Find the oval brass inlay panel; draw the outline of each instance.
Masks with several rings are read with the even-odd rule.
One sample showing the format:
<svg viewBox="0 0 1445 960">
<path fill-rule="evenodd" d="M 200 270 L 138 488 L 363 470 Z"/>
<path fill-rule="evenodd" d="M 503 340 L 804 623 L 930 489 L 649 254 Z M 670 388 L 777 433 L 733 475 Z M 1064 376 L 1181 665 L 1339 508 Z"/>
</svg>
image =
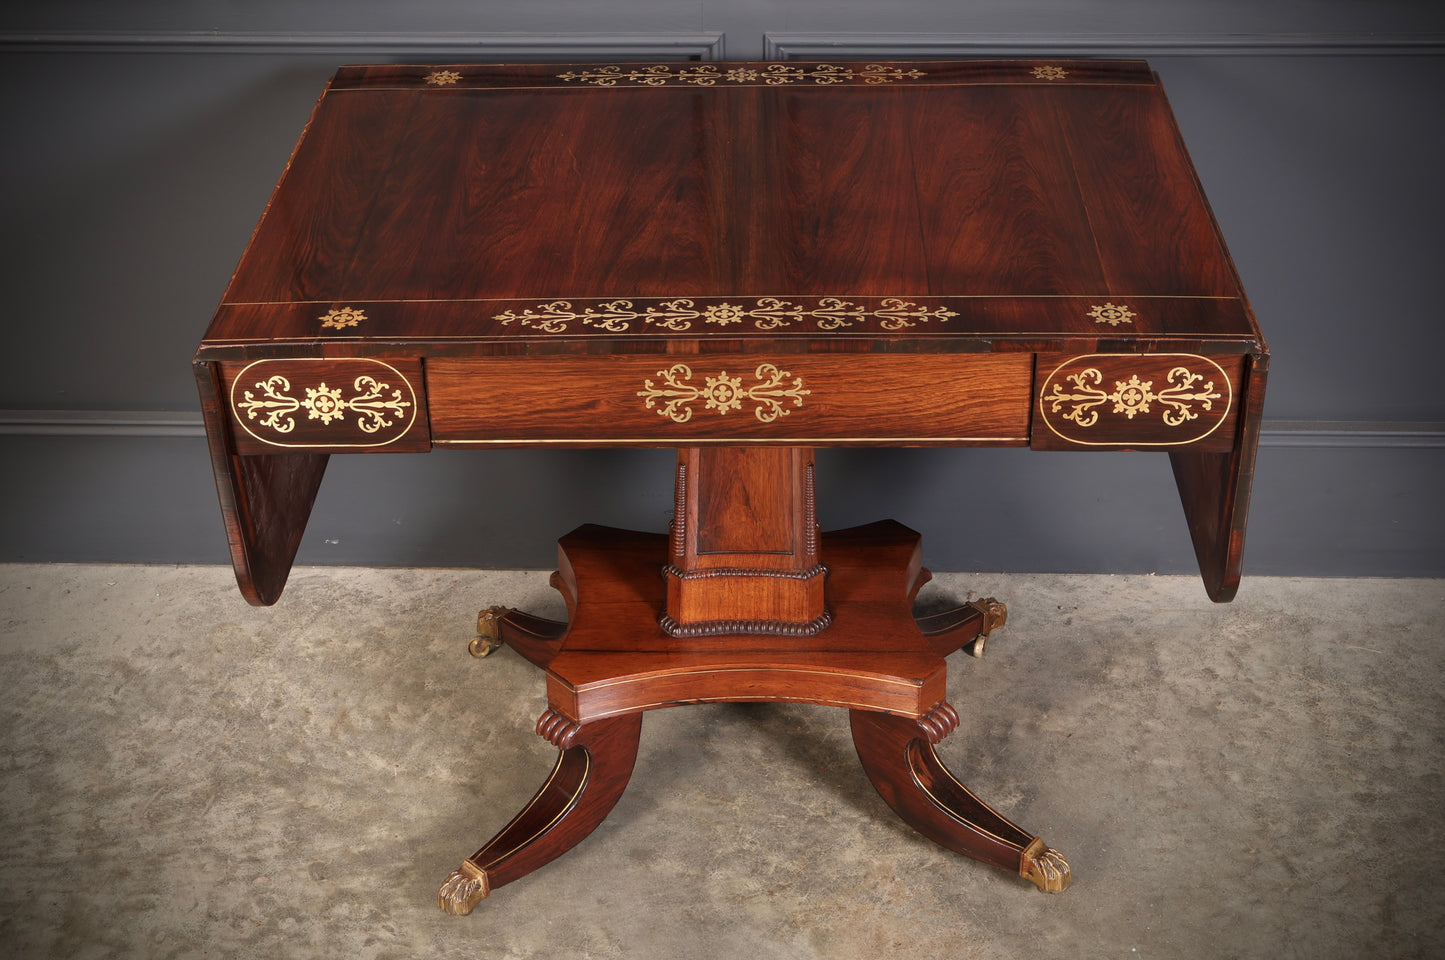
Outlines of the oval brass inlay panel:
<svg viewBox="0 0 1445 960">
<path fill-rule="evenodd" d="M 1071 443 L 1096 446 L 1173 446 L 1197 442 L 1217 430 L 1231 412 L 1233 389 L 1227 372 L 1210 358 L 1193 354 L 1090 354 L 1071 358 L 1058 365 L 1043 381 L 1038 394 L 1039 415 L 1050 431 Z"/>
<path fill-rule="evenodd" d="M 295 359 L 258 360 L 243 368 L 231 384 L 230 401 L 234 418 L 250 436 L 265 444 L 282 447 L 381 447 L 395 442 L 407 434 L 417 417 L 416 389 L 399 370 L 381 361 L 361 358 L 321 360 Z"/>
</svg>

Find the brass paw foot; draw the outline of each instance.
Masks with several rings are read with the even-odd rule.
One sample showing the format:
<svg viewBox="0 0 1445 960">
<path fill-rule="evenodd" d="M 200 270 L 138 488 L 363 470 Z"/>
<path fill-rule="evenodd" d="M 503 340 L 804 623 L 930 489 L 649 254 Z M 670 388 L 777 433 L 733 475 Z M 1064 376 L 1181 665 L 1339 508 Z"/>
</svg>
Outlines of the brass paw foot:
<svg viewBox="0 0 1445 960">
<path fill-rule="evenodd" d="M 1055 850 L 1046 846 L 1042 839 L 1036 838 L 1022 851 L 1020 866 L 1020 875 L 1035 884 L 1044 892 L 1053 893 L 1061 892 L 1069 886 L 1071 879 L 1071 870 L 1066 860 Z"/>
<path fill-rule="evenodd" d="M 445 913 L 458 916 L 469 914 L 478 903 L 489 895 L 490 887 L 487 873 L 469 860 L 465 860 L 458 869 L 451 874 L 441 887 L 438 896 L 438 904 Z"/>
<path fill-rule="evenodd" d="M 504 606 L 493 606 L 479 613 L 477 624 L 477 635 L 469 642 L 468 649 L 472 656 L 479 658 L 485 657 L 503 645 L 501 634 L 501 620 L 514 611 Z"/>
</svg>

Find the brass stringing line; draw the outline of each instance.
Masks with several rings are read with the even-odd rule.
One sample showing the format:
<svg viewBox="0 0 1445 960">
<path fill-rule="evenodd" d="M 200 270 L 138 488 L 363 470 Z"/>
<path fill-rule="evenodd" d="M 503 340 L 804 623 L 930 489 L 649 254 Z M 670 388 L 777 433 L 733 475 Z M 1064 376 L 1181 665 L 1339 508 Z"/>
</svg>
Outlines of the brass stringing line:
<svg viewBox="0 0 1445 960">
<path fill-rule="evenodd" d="M 771 666 L 702 668 L 668 673 L 668 677 L 692 676 L 706 674 L 763 672 L 777 672 L 789 674 L 801 674 L 825 676 L 854 676 L 873 682 L 893 684 L 917 689 L 922 684 L 894 678 L 876 676 L 860 671 L 820 670 L 816 669 L 775 665 Z M 647 683 L 657 679 L 649 676 L 620 678 L 586 685 L 585 690 L 592 690 L 627 684 Z"/>
<path fill-rule="evenodd" d="M 449 89 L 462 90 L 472 89 L 489 90 L 544 90 L 567 89 L 579 91 L 610 88 L 595 86 L 573 86 L 566 82 L 556 83 L 512 84 L 484 83 L 479 78 Z M 915 80 L 910 86 L 944 88 L 982 86 L 1008 86 L 1035 87 L 1040 85 L 1034 80 L 1010 80 L 1000 78 L 969 80 Z M 410 92 L 418 89 L 418 85 L 400 83 L 348 86 L 333 86 L 326 92 L 327 96 L 338 94 L 355 94 L 373 92 Z M 1081 78 L 1073 81 L 1068 85 L 1097 87 L 1118 86 L 1154 86 L 1152 80 L 1142 79 L 1114 78 Z M 622 89 L 649 89 L 698 90 L 699 84 L 680 84 L 640 85 Z M 737 88 L 778 86 L 760 82 L 736 83 Z"/>
<path fill-rule="evenodd" d="M 838 700 L 827 698 L 810 698 L 806 699 L 780 696 L 742 695 L 734 696 L 705 697 L 682 702 L 686 703 L 757 702 L 791 702 L 843 707 L 853 709 L 876 710 L 878 704 Z M 629 706 L 595 715 L 592 720 L 602 719 L 656 708 L 680 705 L 676 699 Z"/>
<path fill-rule="evenodd" d="M 652 300 L 680 299 L 673 297 L 649 297 L 635 296 L 622 298 L 586 295 L 569 295 L 552 298 L 543 297 L 467 298 L 350 298 L 359 303 L 484 303 L 548 300 L 592 300 L 603 301 L 619 299 Z M 1098 294 L 931 294 L 922 299 L 937 300 L 983 300 L 1002 299 L 1025 300 L 1048 300 L 1053 299 L 1092 300 L 1100 298 Z M 1129 295 L 1112 294 L 1130 300 L 1215 300 L 1240 301 L 1241 297 L 1228 295 Z M 334 301 L 318 300 L 223 301 L 220 306 L 254 306 L 323 305 Z M 768 295 L 749 295 L 754 299 L 772 298 L 783 299 L 824 299 L 823 295 L 772 294 Z M 871 295 L 848 294 L 837 295 L 837 299 L 888 299 Z M 690 299 L 730 299 L 738 295 L 719 295 L 693 294 Z"/>
<path fill-rule="evenodd" d="M 967 819 L 952 810 L 945 804 L 929 789 L 920 775 L 911 752 L 907 752 L 907 763 L 915 783 L 937 808 L 953 819 L 979 832 L 1010 846 L 1018 845 Z M 980 800 L 965 786 L 956 779 L 940 760 L 937 767 L 962 791 L 994 815 L 999 816 L 997 812 Z M 924 742 L 920 737 L 915 742 Z M 938 760 L 935 752 L 934 759 Z M 1000 819 L 1008 819 L 1000 816 Z"/>
<path fill-rule="evenodd" d="M 774 445 L 807 445 L 824 446 L 835 443 L 907 443 L 912 442 L 929 443 L 1012 442 L 1025 443 L 1031 438 L 1027 436 L 1005 437 L 959 437 L 937 436 L 907 437 L 895 436 L 873 437 L 786 437 L 774 439 L 765 439 L 757 437 L 715 437 L 703 436 L 689 439 L 708 445 L 764 442 Z M 675 445 L 665 440 L 645 437 L 631 438 L 589 438 L 533 439 L 501 438 L 475 439 L 433 439 L 433 445 L 491 444 L 522 446 L 553 444 L 634 444 L 656 447 L 670 447 Z"/>
<path fill-rule="evenodd" d="M 572 810 L 589 782 L 592 759 L 590 752 L 583 746 L 584 757 L 584 768 L 576 789 L 561 810 L 546 824 L 540 828 L 532 835 L 491 860 L 482 869 L 487 869 L 529 844 L 549 830 Z M 565 753 L 565 749 L 559 757 L 551 775 L 520 814 L 515 819 L 519 819 L 532 809 L 542 798 L 547 789 L 561 772 Z"/>
</svg>

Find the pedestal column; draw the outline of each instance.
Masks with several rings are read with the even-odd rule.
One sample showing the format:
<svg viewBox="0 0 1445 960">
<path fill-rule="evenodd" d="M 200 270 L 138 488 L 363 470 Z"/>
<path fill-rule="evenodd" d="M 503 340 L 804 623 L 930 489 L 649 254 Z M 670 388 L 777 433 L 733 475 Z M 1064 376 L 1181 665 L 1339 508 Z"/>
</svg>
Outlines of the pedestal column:
<svg viewBox="0 0 1445 960">
<path fill-rule="evenodd" d="M 743 634 L 812 636 L 832 622 L 824 601 L 825 568 L 819 562 L 812 448 L 796 447 L 709 447 L 679 449 L 676 477 L 675 512 L 670 531 L 669 562 L 663 570 L 667 585 L 666 607 L 660 620 L 663 630 L 676 638 Z"/>
</svg>

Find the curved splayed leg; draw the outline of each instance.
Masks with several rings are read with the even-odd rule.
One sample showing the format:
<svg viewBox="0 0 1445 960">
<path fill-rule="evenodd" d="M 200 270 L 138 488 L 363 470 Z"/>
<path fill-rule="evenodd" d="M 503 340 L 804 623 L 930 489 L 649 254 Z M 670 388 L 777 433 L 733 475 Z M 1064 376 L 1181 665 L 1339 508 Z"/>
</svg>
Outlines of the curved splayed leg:
<svg viewBox="0 0 1445 960">
<path fill-rule="evenodd" d="M 495 888 L 522 877 L 568 851 L 589 834 L 605 819 L 625 790 L 637 756 L 642 714 L 637 713 L 580 724 L 549 708 L 538 722 L 538 733 L 561 749 L 554 771 L 527 806 L 508 825 L 450 875 L 437 894 L 440 908 L 449 914 L 466 915 Z"/>
<path fill-rule="evenodd" d="M 866 774 L 886 803 L 909 825 L 941 845 L 974 858 L 1016 872 L 1047 892 L 1061 892 L 1071 881 L 1070 868 L 1062 856 L 982 802 L 947 770 L 935 753 L 933 746 L 958 727 L 958 714 L 946 703 L 941 703 L 917 720 L 881 713 L 850 710 L 853 739 Z"/>
</svg>

